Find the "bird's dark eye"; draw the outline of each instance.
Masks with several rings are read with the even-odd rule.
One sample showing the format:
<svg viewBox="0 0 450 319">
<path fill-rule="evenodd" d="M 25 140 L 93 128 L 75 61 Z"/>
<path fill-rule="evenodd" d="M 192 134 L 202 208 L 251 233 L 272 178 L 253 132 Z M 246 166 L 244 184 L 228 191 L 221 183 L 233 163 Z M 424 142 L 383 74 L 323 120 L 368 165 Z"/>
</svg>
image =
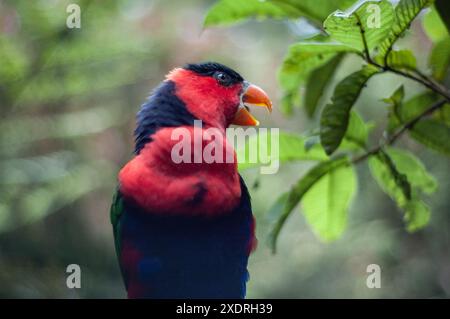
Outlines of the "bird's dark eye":
<svg viewBox="0 0 450 319">
<path fill-rule="evenodd" d="M 222 85 L 227 86 L 231 84 L 231 80 L 230 76 L 223 72 L 217 72 L 215 73 L 214 74 L 214 78 Z"/>
</svg>

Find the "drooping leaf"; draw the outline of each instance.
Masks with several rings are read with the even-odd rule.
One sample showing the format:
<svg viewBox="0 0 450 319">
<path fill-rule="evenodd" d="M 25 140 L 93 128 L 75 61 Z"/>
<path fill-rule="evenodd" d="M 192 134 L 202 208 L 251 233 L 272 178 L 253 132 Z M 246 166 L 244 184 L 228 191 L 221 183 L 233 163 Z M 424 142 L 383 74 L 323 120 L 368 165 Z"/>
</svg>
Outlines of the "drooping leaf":
<svg viewBox="0 0 450 319">
<path fill-rule="evenodd" d="M 400 201 L 399 203 L 403 201 L 405 202 L 411 200 L 412 196 L 412 188 L 407 176 L 407 175 L 399 171 L 398 166 L 397 168 L 398 163 L 394 162 L 394 161 L 388 153 L 383 151 L 376 156 L 383 164 L 387 171 L 384 175 L 388 175 L 391 179 L 391 186 L 392 184 L 392 180 L 396 188 L 392 187 L 392 190 L 396 189 L 397 193 L 393 196 Z"/>
<path fill-rule="evenodd" d="M 335 72 L 341 61 L 343 56 L 342 54 L 338 54 L 323 66 L 318 68 L 312 72 L 308 78 L 306 86 L 305 97 L 304 102 L 305 110 L 309 117 L 313 117 L 319 105 L 319 102 L 325 91 L 327 87 L 332 80 Z"/>
<path fill-rule="evenodd" d="M 401 0 L 395 8 L 395 21 L 390 27 L 391 29 L 386 38 L 379 47 L 379 56 L 384 57 L 390 53 L 393 45 L 403 34 L 410 26 L 411 23 L 423 9 L 427 7 L 432 4 L 434 0 Z"/>
<path fill-rule="evenodd" d="M 409 50 L 401 50 L 399 51 L 391 51 L 391 52 L 388 57 L 387 62 L 388 66 L 393 67 L 391 68 L 398 69 L 413 70 L 417 69 L 417 62 L 415 57 L 413 53 Z"/>
<path fill-rule="evenodd" d="M 358 98 L 363 88 L 371 77 L 379 71 L 371 66 L 366 66 L 361 70 L 354 73 L 347 77 L 336 86 L 331 103 L 325 106 L 321 116 L 320 129 L 321 144 L 328 155 L 332 154 L 339 146 L 343 139 L 347 130 L 349 119 L 351 109 Z"/>
<path fill-rule="evenodd" d="M 213 5 L 209 10 L 204 21 L 204 27 L 208 27 L 218 25 L 227 25 L 242 21 L 251 18 L 261 19 L 270 18 L 278 19 L 293 18 L 298 18 L 304 15 L 303 13 L 296 8 L 288 4 L 282 2 L 276 3 L 270 1 L 250 0 L 243 1 L 233 0 L 220 0 Z"/>
<path fill-rule="evenodd" d="M 405 94 L 404 86 L 402 85 L 397 89 L 396 89 L 392 95 L 390 97 L 383 99 L 384 102 L 393 105 L 400 105 L 403 101 Z"/>
<path fill-rule="evenodd" d="M 421 162 L 410 153 L 400 150 L 391 148 L 378 156 L 371 157 L 369 160 L 369 165 L 372 175 L 384 192 L 390 196 L 405 213 L 404 216 L 408 231 L 415 231 L 423 227 L 428 223 L 430 214 L 428 207 L 419 199 L 420 191 L 428 193 L 436 191 L 436 182 L 433 177 L 428 174 Z"/>
<path fill-rule="evenodd" d="M 450 125 L 446 122 L 445 113 L 444 114 L 444 119 L 439 118 L 443 114 L 438 114 L 431 118 L 422 119 L 409 129 L 410 135 L 416 140 L 426 146 L 436 151 L 450 156 Z M 388 132 L 392 133 L 401 126 L 409 122 L 422 114 L 435 103 L 438 101 L 439 97 L 434 92 L 428 91 L 412 98 L 406 102 L 396 101 L 391 107 L 389 114 Z M 441 109 L 445 112 L 445 106 Z"/>
<path fill-rule="evenodd" d="M 309 224 L 317 235 L 325 241 L 331 241 L 339 238 L 346 227 L 347 221 L 348 209 L 352 198 L 356 190 L 357 186 L 355 173 L 352 166 L 340 166 L 335 169 L 330 171 L 314 184 L 304 196 L 301 203 L 305 217 Z"/>
<path fill-rule="evenodd" d="M 288 114 L 294 103 L 299 103 L 299 87 L 309 79 L 313 80 L 311 77 L 311 73 L 315 70 L 329 63 L 335 58 L 337 54 L 347 52 L 356 52 L 355 50 L 347 46 L 334 43 L 308 42 L 302 42 L 291 45 L 288 52 L 278 73 L 278 78 L 281 86 L 284 91 L 283 105 L 283 109 L 288 111 Z"/>
<path fill-rule="evenodd" d="M 309 149 L 306 149 L 305 144 L 305 138 L 297 134 L 285 132 L 279 132 L 278 134 L 262 133 L 249 137 L 244 147 L 239 148 L 236 150 L 240 171 L 252 168 L 269 165 L 273 160 L 278 160 L 280 164 L 287 162 L 304 160 L 321 161 L 329 159 L 319 144 Z M 276 149 L 272 150 L 272 142 L 279 144 L 278 154 L 272 154 L 277 158 L 270 158 L 269 156 L 276 151 Z M 268 155 L 266 159 L 263 153 Z M 249 155 L 253 153 L 253 158 Z"/>
<path fill-rule="evenodd" d="M 443 81 L 448 73 L 450 65 L 450 37 L 447 37 L 436 44 L 432 51 L 430 56 L 429 65 L 432 69 L 434 78 L 439 81 Z"/>
<path fill-rule="evenodd" d="M 449 36 L 449 33 L 444 22 L 442 20 L 435 6 L 432 6 L 427 14 L 424 16 L 423 23 L 424 30 L 433 42 L 436 43 L 440 41 Z"/>
<path fill-rule="evenodd" d="M 344 139 L 344 141 L 341 146 L 346 142 L 350 143 L 354 145 L 356 149 L 365 149 L 368 139 L 369 132 L 371 127 L 365 123 L 359 114 L 355 111 L 351 111 L 349 121 L 348 127 Z"/>
<path fill-rule="evenodd" d="M 304 0 L 300 1 L 296 0 L 247 0 L 243 1 L 239 0 L 220 0 L 213 5 L 209 10 L 205 18 L 204 25 L 206 27 L 217 25 L 228 25 L 252 18 L 261 19 L 271 18 L 276 19 L 293 19 L 303 17 L 316 23 L 320 23 L 333 11 L 340 8 L 344 9 L 354 1 L 352 0 L 338 0 L 334 1 L 324 0 Z"/>
<path fill-rule="evenodd" d="M 326 19 L 329 14 L 338 9 L 346 9 L 354 3 L 354 0 L 332 0 L 334 1 L 326 0 L 268 0 L 274 3 L 282 3 L 289 4 L 304 13 L 304 17 L 314 22 L 318 23 L 322 23 Z"/>
<path fill-rule="evenodd" d="M 427 172 L 426 168 L 423 164 L 415 155 L 408 151 L 402 149 L 394 148 L 389 148 L 387 152 L 394 162 L 399 173 L 403 174 L 407 177 L 408 181 L 412 187 L 417 189 L 425 193 L 429 194 L 434 193 L 437 189 L 437 182 L 435 178 Z"/>
<path fill-rule="evenodd" d="M 410 135 L 416 140 L 426 146 L 432 149 L 445 155 L 450 156 L 450 126 L 435 119 L 429 118 L 431 119 L 424 119 L 414 125 L 414 126 L 410 131 Z"/>
<path fill-rule="evenodd" d="M 410 232 L 414 232 L 421 229 L 426 226 L 429 222 L 431 213 L 429 208 L 423 201 L 419 200 L 413 200 L 408 202 L 405 206 L 404 211 L 405 209 L 405 214 L 404 219 L 407 225 L 407 230 Z"/>
<path fill-rule="evenodd" d="M 269 237 L 269 243 L 273 252 L 276 252 L 276 242 L 279 234 L 286 220 L 304 196 L 313 186 L 316 183 L 328 173 L 338 168 L 349 164 L 348 159 L 344 157 L 340 157 L 335 159 L 319 163 L 305 174 L 289 192 L 287 196 L 283 195 L 274 205 L 271 210 L 271 215 L 279 216 L 278 218 L 272 227 Z"/>
<path fill-rule="evenodd" d="M 405 94 L 404 86 L 402 85 L 389 97 L 381 100 L 389 105 L 389 109 L 388 120 L 387 131 L 390 133 L 394 132 L 395 129 L 400 126 L 401 122 L 400 121 L 401 116 L 399 114 L 399 109 L 402 105 Z"/>
<path fill-rule="evenodd" d="M 407 101 L 403 103 L 402 101 L 403 97 L 399 99 L 400 95 L 394 102 L 389 114 L 389 121 L 388 128 L 390 132 L 392 132 L 403 124 L 408 122 L 418 116 L 422 113 L 434 103 L 438 100 L 438 96 L 434 93 L 430 91 L 428 91 L 413 97 Z M 403 94 L 399 92 L 398 94 Z"/>
<path fill-rule="evenodd" d="M 388 35 L 395 20 L 394 11 L 391 3 L 386 0 L 364 0 L 356 3 L 353 7 L 346 11 L 336 11 L 327 18 L 324 23 L 324 28 L 329 35 L 334 39 L 354 48 L 362 52 L 367 47 L 371 53 L 383 39 Z"/>
</svg>

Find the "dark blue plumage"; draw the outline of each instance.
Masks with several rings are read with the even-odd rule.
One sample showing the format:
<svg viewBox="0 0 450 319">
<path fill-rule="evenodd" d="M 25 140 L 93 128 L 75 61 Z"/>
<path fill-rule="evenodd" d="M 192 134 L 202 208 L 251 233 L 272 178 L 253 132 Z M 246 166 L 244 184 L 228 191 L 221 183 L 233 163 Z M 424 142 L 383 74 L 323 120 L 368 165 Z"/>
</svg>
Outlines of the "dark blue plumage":
<svg viewBox="0 0 450 319">
<path fill-rule="evenodd" d="M 135 130 L 135 153 L 138 154 L 145 144 L 151 141 L 151 135 L 156 132 L 159 128 L 168 127 L 176 127 L 184 125 L 194 126 L 194 120 L 197 120 L 187 109 L 185 105 L 175 94 L 175 84 L 171 81 L 168 80 L 161 83 L 154 91 L 143 105 L 137 115 L 137 126 Z"/>
<path fill-rule="evenodd" d="M 245 298 L 245 284 L 248 278 L 247 263 L 252 237 L 252 217 L 249 193 L 241 178 L 242 196 L 239 206 L 233 211 L 228 214 L 213 218 L 202 216 L 164 216 L 143 211 L 138 207 L 124 200 L 123 211 L 119 221 L 120 225 L 121 238 L 126 240 L 126 249 L 132 249 L 140 252 L 137 264 L 130 266 L 138 269 L 138 274 L 130 274 L 126 266 L 122 268 L 124 279 L 128 286 L 135 285 L 140 286 L 127 288 L 138 289 L 140 297 L 149 298 Z"/>
</svg>

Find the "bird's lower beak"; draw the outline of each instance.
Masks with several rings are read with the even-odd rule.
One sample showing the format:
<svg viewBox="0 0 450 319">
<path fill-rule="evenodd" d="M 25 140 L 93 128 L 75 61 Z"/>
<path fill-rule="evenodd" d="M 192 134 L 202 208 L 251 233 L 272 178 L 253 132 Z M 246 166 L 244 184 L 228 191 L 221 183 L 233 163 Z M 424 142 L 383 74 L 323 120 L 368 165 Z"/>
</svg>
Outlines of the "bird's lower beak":
<svg viewBox="0 0 450 319">
<path fill-rule="evenodd" d="M 268 96 L 262 89 L 255 85 L 249 84 L 245 90 L 242 96 L 242 101 L 243 105 L 240 106 L 231 124 L 245 126 L 259 126 L 259 121 L 254 118 L 248 110 L 247 105 L 263 107 L 267 108 L 270 113 L 272 110 L 272 103 Z"/>
</svg>

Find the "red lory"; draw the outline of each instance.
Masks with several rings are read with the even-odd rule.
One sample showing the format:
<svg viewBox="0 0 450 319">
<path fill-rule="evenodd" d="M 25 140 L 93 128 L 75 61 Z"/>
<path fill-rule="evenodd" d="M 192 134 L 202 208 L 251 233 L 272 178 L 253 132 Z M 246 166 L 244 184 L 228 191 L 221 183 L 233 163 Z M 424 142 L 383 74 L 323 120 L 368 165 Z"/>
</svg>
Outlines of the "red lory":
<svg viewBox="0 0 450 319">
<path fill-rule="evenodd" d="M 242 76 L 233 70 L 219 63 L 208 62 L 188 65 L 172 70 L 153 92 L 138 112 L 135 133 L 135 155 L 121 170 L 118 177 L 119 185 L 113 200 L 111 218 L 119 264 L 129 298 L 244 298 L 246 293 L 246 283 L 249 277 L 247 267 L 248 259 L 256 244 L 254 219 L 248 190 L 237 170 L 236 155 L 232 146 L 226 140 L 226 130 L 230 125 L 255 126 L 259 123 L 249 112 L 247 105 L 263 106 L 271 110 L 272 104 L 266 93 L 258 87 L 244 80 Z M 213 128 L 222 135 L 223 156 L 232 156 L 233 161 L 174 161 L 172 149 L 180 141 L 174 138 L 173 133 L 181 128 L 193 133 L 196 121 L 202 121 L 202 131 Z M 201 145 L 211 142 L 201 135 Z M 183 150 L 194 153 L 194 147 Z"/>
</svg>

